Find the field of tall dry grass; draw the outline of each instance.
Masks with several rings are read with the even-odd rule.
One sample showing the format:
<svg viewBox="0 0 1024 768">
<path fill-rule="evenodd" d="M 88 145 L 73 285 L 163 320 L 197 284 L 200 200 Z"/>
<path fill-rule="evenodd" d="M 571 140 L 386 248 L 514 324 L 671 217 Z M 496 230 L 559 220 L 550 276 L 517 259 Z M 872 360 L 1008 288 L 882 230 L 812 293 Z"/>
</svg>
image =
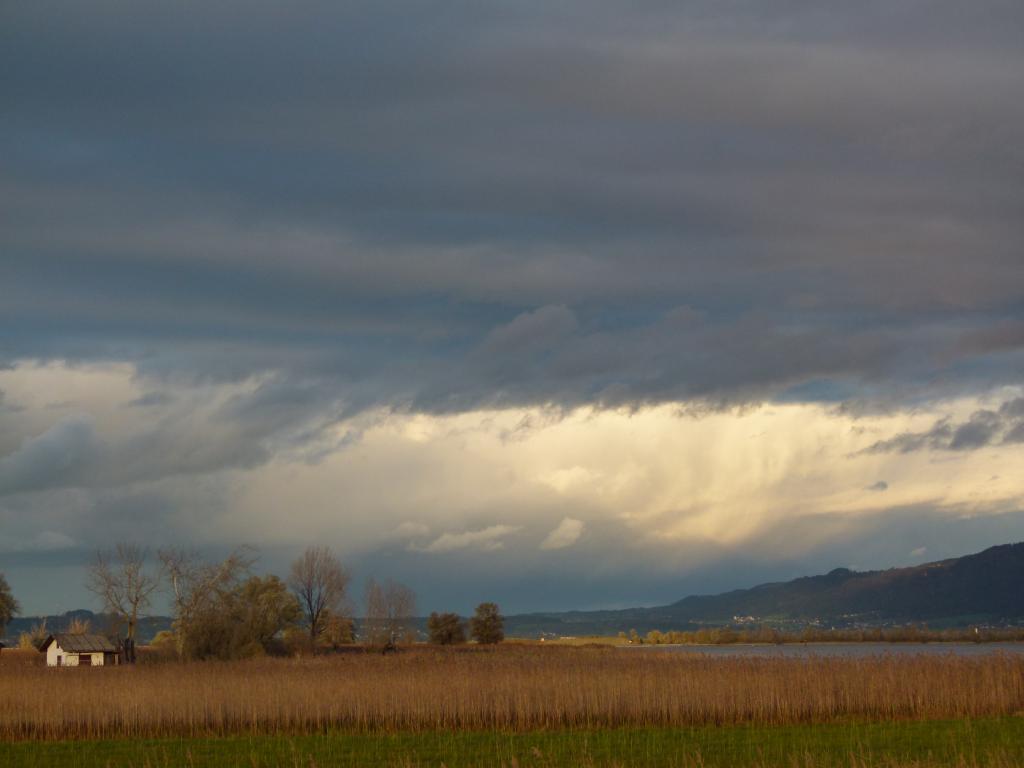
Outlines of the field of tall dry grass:
<svg viewBox="0 0 1024 768">
<path fill-rule="evenodd" d="M 303 659 L 264 659 L 239 662 L 160 663 L 114 668 L 44 668 L 35 659 L 6 652 L 0 658 L 0 740 L 318 733 L 330 729 L 399 732 L 439 730 L 594 728 L 730 724 L 777 725 L 858 720 L 943 719 L 1002 716 L 1024 712 L 1024 659 L 1019 656 L 828 658 L 717 658 L 655 651 L 638 653 L 606 648 L 504 646 L 499 648 L 415 649 L 388 656 L 358 653 Z"/>
</svg>

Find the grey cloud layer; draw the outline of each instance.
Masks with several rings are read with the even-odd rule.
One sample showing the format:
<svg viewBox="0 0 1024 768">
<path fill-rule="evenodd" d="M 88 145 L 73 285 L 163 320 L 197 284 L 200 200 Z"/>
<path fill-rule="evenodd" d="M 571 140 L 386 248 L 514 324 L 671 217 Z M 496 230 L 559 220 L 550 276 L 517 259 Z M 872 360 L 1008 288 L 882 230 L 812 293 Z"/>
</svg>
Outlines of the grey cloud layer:
<svg viewBox="0 0 1024 768">
<path fill-rule="evenodd" d="M 1024 62 L 1024 10 L 993 0 L 966 14 L 960 3 L 772 4 L 456 3 L 171 5 L 37 2 L 8 9 L 0 36 L 0 88 L 5 104 L 0 277 L 0 358 L 129 359 L 149 374 L 233 379 L 267 371 L 288 371 L 300 397 L 312 380 L 339 393 L 350 409 L 382 404 L 441 410 L 510 403 L 627 404 L 695 397 L 726 401 L 766 397 L 803 383 L 799 396 L 820 398 L 895 382 L 914 391 L 937 380 L 972 387 L 1018 379 L 1022 369 L 1022 174 Z"/>
<path fill-rule="evenodd" d="M 1017 398 L 1004 403 L 996 410 L 985 409 L 977 410 L 965 421 L 957 423 L 948 418 L 940 419 L 927 431 L 902 433 L 892 438 L 877 442 L 865 451 L 869 453 L 887 453 L 892 452 L 907 453 L 925 449 L 955 451 L 973 450 L 989 446 L 1024 443 L 1024 398 Z"/>
<path fill-rule="evenodd" d="M 192 475 L 210 475 L 221 471 L 256 467 L 275 456 L 314 462 L 319 454 L 339 447 L 337 438 L 324 439 L 325 430 L 338 421 L 347 410 L 330 388 L 280 376 L 265 379 L 260 385 L 231 394 L 208 390 L 183 389 L 180 398 L 156 391 L 124 403 L 123 408 L 143 411 L 132 415 L 130 430 L 109 434 L 77 403 L 58 404 L 71 415 L 58 414 L 41 428 L 38 420 L 0 419 L 0 500 L 9 495 L 67 488 L 115 489 Z"/>
<path fill-rule="evenodd" d="M 149 540 L 217 541 L 216 522 L 232 505 L 231 475 L 283 457 L 313 464 L 359 437 L 331 429 L 360 412 L 454 412 L 486 406 L 541 405 L 552 415 L 581 403 L 626 408 L 681 399 L 716 405 L 769 399 L 851 401 L 850 409 L 960 395 L 1022 382 L 1024 349 L 1024 5 L 1008 0 L 891 0 L 787 2 L 773 0 L 442 2 L 59 2 L 5 3 L 0 37 L 0 370 L 24 360 L 129 361 L 138 385 L 119 413 L 103 417 L 73 406 L 35 411 L 0 391 L 0 549 L 36 564 L 43 549 L 80 557 L 107 531 L 128 527 Z M 658 586 L 658 599 L 730 586 L 756 548 L 720 554 L 730 573 L 680 585 L 678 544 L 655 551 L 571 508 L 481 510 L 395 547 L 394 563 L 419 577 L 427 569 L 449 596 L 482 584 L 523 608 L 538 607 L 507 585 L 527 573 L 552 593 L 551 607 L 594 602 L 592 588 L 555 575 L 587 574 L 605 599 L 633 602 L 639 583 Z M 819 564 L 830 568 L 872 541 L 901 549 L 877 553 L 870 564 L 889 565 L 920 545 L 937 554 L 961 534 L 928 534 L 932 511 L 923 509 L 900 537 L 880 517 L 851 539 L 851 519 L 801 521 L 769 533 L 791 540 L 805 534 L 838 541 Z M 875 445 L 874 451 L 962 450 L 1023 440 L 1021 415 L 1010 404 Z M 991 544 L 1020 530 L 1020 516 L 1006 516 L 972 540 Z M 882 500 L 898 492 L 903 478 L 888 475 L 871 486 Z M 711 544 L 692 541 L 690 550 L 710 556 Z"/>
</svg>

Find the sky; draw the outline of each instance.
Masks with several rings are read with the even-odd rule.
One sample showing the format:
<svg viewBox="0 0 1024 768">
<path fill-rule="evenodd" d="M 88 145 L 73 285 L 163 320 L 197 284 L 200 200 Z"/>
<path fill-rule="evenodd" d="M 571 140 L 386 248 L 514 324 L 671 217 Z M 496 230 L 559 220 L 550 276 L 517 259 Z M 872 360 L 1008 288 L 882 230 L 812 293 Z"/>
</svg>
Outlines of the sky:
<svg viewBox="0 0 1024 768">
<path fill-rule="evenodd" d="M 864 569 L 920 563 L 1024 539 L 1024 8 L 1018 0 L 697 0 L 618 3 L 605 0 L 192 2 L 14 0 L 0 5 L 0 563 L 27 615 L 98 606 L 84 586 L 86 564 L 113 541 L 187 546 L 215 558 L 244 543 L 259 549 L 258 571 L 282 573 L 306 545 L 329 545 L 354 573 L 353 594 L 367 577 L 399 579 L 417 590 L 419 611 L 459 610 L 493 599 L 507 612 L 646 605 L 845 567 Z"/>
</svg>

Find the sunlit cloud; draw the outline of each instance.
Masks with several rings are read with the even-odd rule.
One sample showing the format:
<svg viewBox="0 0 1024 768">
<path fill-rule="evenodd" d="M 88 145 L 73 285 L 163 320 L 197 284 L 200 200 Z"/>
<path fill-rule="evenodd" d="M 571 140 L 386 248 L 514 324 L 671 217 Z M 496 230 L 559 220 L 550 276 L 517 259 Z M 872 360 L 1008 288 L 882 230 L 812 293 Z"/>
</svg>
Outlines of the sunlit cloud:
<svg viewBox="0 0 1024 768">
<path fill-rule="evenodd" d="M 295 423 L 246 404 L 249 397 L 263 398 L 259 382 L 183 388 L 145 408 L 121 409 L 147 387 L 130 369 L 103 367 L 73 373 L 68 391 L 37 392 L 54 384 L 54 369 L 28 366 L 0 374 L 0 385 L 27 408 L 6 416 L 7 455 L 0 458 L 0 494 L 41 494 L 63 488 L 107 495 L 145 487 L 188 485 L 191 474 L 220 480 L 224 507 L 208 511 L 192 536 L 226 542 L 242 538 L 259 542 L 318 540 L 337 531 L 342 546 L 364 551 L 400 537 L 416 550 L 434 553 L 498 549 L 515 533 L 546 551 L 575 545 L 590 522 L 611 521 L 633 532 L 638 541 L 707 540 L 729 545 L 754 540 L 761 531 L 801 516 L 825 514 L 873 515 L 888 509 L 928 503 L 979 508 L 1020 498 L 1024 487 L 1018 468 L 1024 446 L 1005 443 L 957 453 L 869 451 L 864 449 L 928 423 L 1014 402 L 1015 389 L 993 394 L 991 402 L 968 397 L 934 404 L 931 408 L 855 417 L 823 404 L 796 403 L 690 414 L 683 404 L 626 410 L 575 409 L 556 418 L 529 408 L 436 415 L 379 411 L 330 422 L 314 411 L 302 417 L 311 428 L 304 439 L 324 447 L 313 459 L 296 441 Z M 73 394 L 79 416 L 46 409 L 43 403 Z M 290 509 L 288 529 L 280 529 L 280 509 Z M 181 402 L 196 403 L 183 415 Z"/>
<path fill-rule="evenodd" d="M 435 553 L 444 553 L 467 549 L 475 549 L 487 552 L 491 552 L 504 548 L 503 538 L 518 531 L 521 527 L 504 525 L 494 525 L 480 530 L 465 531 L 458 533 L 444 533 L 426 545 L 418 549 L 424 552 Z"/>
<path fill-rule="evenodd" d="M 550 532 L 540 544 L 540 549 L 551 550 L 563 549 L 576 543 L 584 531 L 585 523 L 581 520 L 565 517 L 555 529 Z"/>
</svg>

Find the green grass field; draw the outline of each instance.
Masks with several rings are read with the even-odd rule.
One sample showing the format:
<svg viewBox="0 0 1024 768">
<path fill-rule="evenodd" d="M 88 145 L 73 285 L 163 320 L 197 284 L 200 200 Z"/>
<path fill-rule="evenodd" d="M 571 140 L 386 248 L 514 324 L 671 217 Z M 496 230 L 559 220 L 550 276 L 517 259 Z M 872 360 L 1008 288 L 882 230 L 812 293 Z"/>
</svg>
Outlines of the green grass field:
<svg viewBox="0 0 1024 768">
<path fill-rule="evenodd" d="M 737 726 L 690 729 L 637 729 L 557 731 L 521 733 L 484 732 L 381 734 L 332 733 L 319 736 L 269 736 L 208 739 L 128 740 L 0 743 L 0 764 L 8 768 L 39 768 L 59 765 L 63 768 L 212 766 L 225 767 L 293 766 L 307 768 L 334 766 L 510 766 L 530 767 L 563 766 L 636 766 L 641 767 L 736 766 L 844 766 L 995 766 L 1005 768 L 1024 764 L 1024 716 L 998 719 L 764 727 Z"/>
</svg>

